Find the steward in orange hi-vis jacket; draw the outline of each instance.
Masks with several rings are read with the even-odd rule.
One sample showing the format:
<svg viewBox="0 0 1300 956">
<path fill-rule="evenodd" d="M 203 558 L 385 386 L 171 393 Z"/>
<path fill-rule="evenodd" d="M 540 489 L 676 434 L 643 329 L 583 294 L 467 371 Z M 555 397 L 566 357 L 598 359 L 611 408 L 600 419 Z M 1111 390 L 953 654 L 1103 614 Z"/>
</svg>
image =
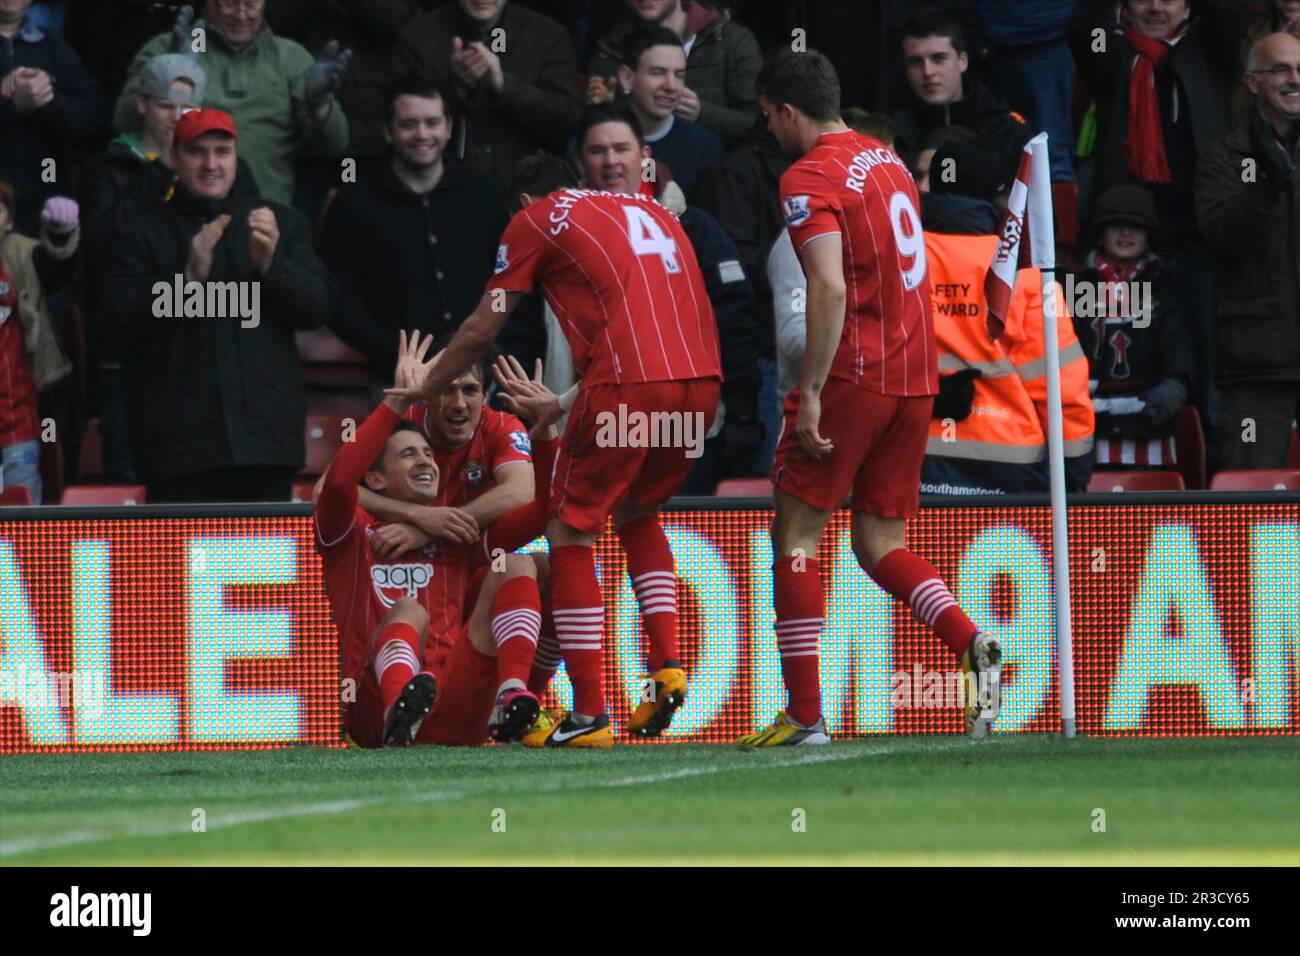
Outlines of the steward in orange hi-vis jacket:
<svg viewBox="0 0 1300 956">
<path fill-rule="evenodd" d="M 1042 319 L 1042 275 L 1038 269 L 1024 269 L 1019 273 L 1003 336 L 993 343 L 987 339 L 984 279 L 996 249 L 999 211 L 990 198 L 999 192 L 1001 172 L 983 160 L 976 146 L 949 144 L 936 153 L 931 175 L 932 193 L 925 197 L 922 209 L 939 357 L 940 386 L 922 471 L 922 492 L 936 494 L 1025 493 L 1048 492 L 1046 355 Z M 1090 478 L 1095 420 L 1089 393 L 1089 365 L 1076 337 L 1066 303 L 1058 285 L 1056 346 L 1060 356 L 1067 491 L 1084 491 Z"/>
</svg>

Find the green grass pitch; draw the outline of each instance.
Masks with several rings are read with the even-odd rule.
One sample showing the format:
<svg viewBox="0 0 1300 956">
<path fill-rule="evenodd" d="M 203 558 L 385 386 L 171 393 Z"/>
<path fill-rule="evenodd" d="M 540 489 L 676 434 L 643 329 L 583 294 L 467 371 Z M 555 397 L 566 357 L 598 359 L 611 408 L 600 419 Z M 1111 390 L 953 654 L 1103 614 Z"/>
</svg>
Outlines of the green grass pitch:
<svg viewBox="0 0 1300 956">
<path fill-rule="evenodd" d="M 237 753 L 12 756 L 0 759 L 0 864 L 698 864 L 1074 864 L 1090 865 L 1247 864 L 1300 865 L 1300 737 L 1183 740 L 1085 739 L 1009 735 L 974 744 L 962 738 L 879 737 L 815 748 L 745 752 L 720 746 L 620 747 L 604 752 L 418 748 L 399 751 L 290 750 Z M 202 809 L 207 831 L 193 832 L 196 809 Z"/>
</svg>

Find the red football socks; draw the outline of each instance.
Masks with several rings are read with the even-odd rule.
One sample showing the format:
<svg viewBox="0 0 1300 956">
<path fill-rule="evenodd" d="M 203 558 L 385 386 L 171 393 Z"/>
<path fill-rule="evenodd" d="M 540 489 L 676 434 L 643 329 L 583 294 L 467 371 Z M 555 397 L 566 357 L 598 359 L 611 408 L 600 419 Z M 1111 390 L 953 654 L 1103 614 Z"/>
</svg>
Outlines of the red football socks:
<svg viewBox="0 0 1300 956">
<path fill-rule="evenodd" d="M 552 548 L 550 553 L 553 614 L 558 642 L 574 692 L 574 712 L 592 717 L 604 714 L 605 706 L 602 684 L 602 656 L 601 647 L 604 619 L 604 607 L 596 574 L 593 548 L 581 546 L 561 546 Z"/>
<path fill-rule="evenodd" d="M 551 611 L 544 607 L 536 652 L 527 682 L 527 689 L 539 698 L 547 691 L 560 662 L 561 654 L 555 630 L 553 615 Z"/>
<path fill-rule="evenodd" d="M 382 627 L 378 636 L 374 665 L 374 670 L 379 682 L 381 701 L 386 711 L 397 699 L 406 685 L 420 669 L 420 637 L 413 626 L 404 622 L 392 622 Z"/>
<path fill-rule="evenodd" d="M 665 662 L 677 660 L 677 607 L 676 594 L 677 580 L 673 555 L 657 516 L 645 516 L 622 525 L 617 532 L 627 558 L 629 576 L 639 605 L 644 626 L 649 638 L 648 671 L 653 674 L 664 666 Z"/>
<path fill-rule="evenodd" d="M 802 725 L 811 726 L 820 718 L 820 699 L 818 643 L 824 621 L 824 593 L 818 559 L 796 558 L 780 558 L 773 565 L 776 620 L 775 627 L 783 677 L 789 696 L 789 714 Z"/>
<path fill-rule="evenodd" d="M 885 591 L 907 603 L 917 617 L 933 629 L 948 648 L 960 658 L 971 644 L 978 629 L 961 610 L 952 594 L 933 566 L 926 560 L 905 549 L 900 548 L 891 552 L 879 561 L 871 576 Z"/>
<path fill-rule="evenodd" d="M 511 679 L 524 683 L 529 675 L 537 645 L 540 626 L 540 596 L 536 580 L 524 575 L 509 579 L 497 589 L 493 599 L 491 625 L 492 635 L 497 647 L 497 668 L 499 685 Z"/>
</svg>

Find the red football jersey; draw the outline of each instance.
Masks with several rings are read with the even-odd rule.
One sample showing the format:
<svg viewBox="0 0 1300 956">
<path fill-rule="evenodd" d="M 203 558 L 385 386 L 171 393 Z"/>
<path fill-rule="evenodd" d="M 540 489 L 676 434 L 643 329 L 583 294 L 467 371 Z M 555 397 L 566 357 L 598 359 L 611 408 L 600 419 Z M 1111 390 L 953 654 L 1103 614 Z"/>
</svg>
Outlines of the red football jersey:
<svg viewBox="0 0 1300 956">
<path fill-rule="evenodd" d="M 842 240 L 846 297 L 844 329 L 829 373 L 881 394 L 903 397 L 937 394 L 937 351 L 931 311 L 931 295 L 917 189 L 909 170 L 895 152 L 876 139 L 850 131 L 823 134 L 810 151 L 787 170 L 781 178 L 781 199 L 789 233 L 801 261 L 808 243 L 825 235 L 839 234 Z"/>
<path fill-rule="evenodd" d="M 575 369 L 585 386 L 721 377 L 717 324 L 691 242 L 672 213 L 644 195 L 569 189 L 554 192 L 517 213 L 502 236 L 495 275 L 487 289 L 525 293 L 539 287 L 561 324 L 573 354 Z"/>
<path fill-rule="evenodd" d="M 463 629 L 462 603 L 476 548 L 443 541 L 434 542 L 421 551 L 389 559 L 379 558 L 372 548 L 371 537 L 382 524 L 357 504 L 358 481 L 384 447 L 398 416 L 382 403 L 358 429 L 354 441 L 343 445 L 328 472 L 315 507 L 316 547 L 322 558 L 324 581 L 340 636 L 343 678 L 358 679 L 369 657 L 371 637 L 396 600 L 406 595 L 419 603 L 429 612 L 430 624 L 424 659 L 428 666 L 453 645 Z"/>
<path fill-rule="evenodd" d="M 36 393 L 30 361 L 25 347 L 23 327 L 18 314 L 18 292 L 4 264 L 0 261 L 0 448 L 38 439 L 40 427 Z"/>
<path fill-rule="evenodd" d="M 497 485 L 496 472 L 499 467 L 514 462 L 532 462 L 532 448 L 527 428 L 515 415 L 496 410 L 485 404 L 481 419 L 469 442 L 457 449 L 447 451 L 433 444 L 434 455 L 439 471 L 439 493 L 432 505 L 447 507 L 460 507 Z M 431 433 L 428 407 L 420 402 L 411 405 L 404 417 Z"/>
</svg>

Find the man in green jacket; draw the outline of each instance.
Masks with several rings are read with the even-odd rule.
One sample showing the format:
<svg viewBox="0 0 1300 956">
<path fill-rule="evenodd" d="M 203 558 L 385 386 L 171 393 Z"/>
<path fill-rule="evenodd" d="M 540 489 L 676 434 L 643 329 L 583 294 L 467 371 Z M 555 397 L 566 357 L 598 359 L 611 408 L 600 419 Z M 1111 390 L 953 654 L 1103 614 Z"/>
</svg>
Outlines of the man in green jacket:
<svg viewBox="0 0 1300 956">
<path fill-rule="evenodd" d="M 135 104 L 143 69 L 155 55 L 170 52 L 189 53 L 205 71 L 208 81 L 205 105 L 231 113 L 240 129 L 240 156 L 249 164 L 264 198 L 288 204 L 294 200 L 297 160 L 302 156 L 341 156 L 349 140 L 348 120 L 332 94 L 340 86 L 351 52 L 339 50 L 337 43 L 328 44 L 316 60 L 298 43 L 276 36 L 264 22 L 265 0 L 208 0 L 205 20 L 194 20 L 191 8 L 183 8 L 173 31 L 154 37 L 137 53 L 115 108 L 114 123 L 121 132 L 139 131 L 141 121 Z"/>
</svg>

